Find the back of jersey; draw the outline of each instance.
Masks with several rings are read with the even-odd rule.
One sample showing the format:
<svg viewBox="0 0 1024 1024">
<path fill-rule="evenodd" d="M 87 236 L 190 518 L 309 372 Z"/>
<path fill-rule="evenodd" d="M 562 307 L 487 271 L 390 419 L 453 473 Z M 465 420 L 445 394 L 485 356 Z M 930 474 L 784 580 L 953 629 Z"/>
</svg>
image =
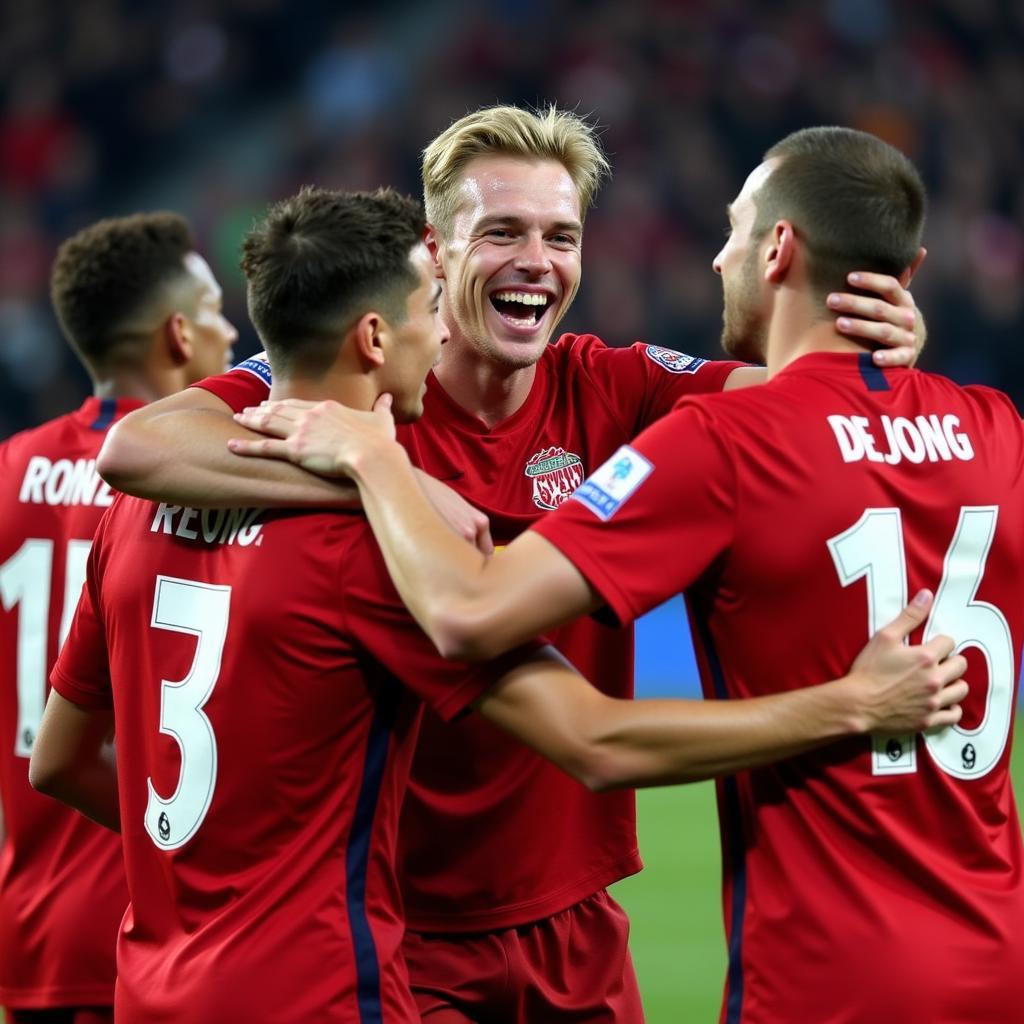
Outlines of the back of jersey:
<svg viewBox="0 0 1024 1024">
<path fill-rule="evenodd" d="M 95 473 L 95 459 L 109 424 L 139 403 L 89 398 L 78 411 L 8 439 L 0 448 L 0 598 L 0 792 L 7 834 L 0 858 L 0 1003 L 15 1008 L 40 1008 L 76 1005 L 110 1005 L 113 1001 L 115 938 L 127 901 L 119 838 L 57 802 L 34 792 L 28 784 L 28 760 L 45 703 L 47 676 L 67 632 L 82 586 L 91 539 L 101 516 L 113 499 L 109 488 Z"/>
<path fill-rule="evenodd" d="M 339 1024 L 371 1019 L 404 1024 L 417 1017 L 399 951 L 403 929 L 393 863 L 397 818 L 420 711 L 410 694 L 352 636 L 349 603 L 374 600 L 347 583 L 353 574 L 364 580 L 372 574 L 357 567 L 374 546 L 361 516 L 244 509 L 199 510 L 121 497 L 98 529 L 85 594 L 52 679 L 62 695 L 84 707 L 115 708 L 120 812 L 131 903 L 118 943 L 117 1019 L 148 1024 L 311 1021 Z"/>
<path fill-rule="evenodd" d="M 865 357 L 816 353 L 793 362 L 758 394 L 711 402 L 710 428 L 729 452 L 735 490 L 735 536 L 720 561 L 690 593 L 707 687 L 717 696 L 746 697 L 807 685 L 844 674 L 868 636 L 893 618 L 915 590 L 928 586 L 937 596 L 920 640 L 947 633 L 968 658 L 971 692 L 961 725 L 929 734 L 844 742 L 720 784 L 731 962 L 725 1016 L 728 1021 L 857 1021 L 887 1018 L 934 1023 L 1017 1020 L 1024 1004 L 1024 854 L 1008 769 L 1024 615 L 1019 584 L 1024 567 L 1024 442 L 1019 417 L 1005 396 L 914 371 L 880 372 Z"/>
</svg>

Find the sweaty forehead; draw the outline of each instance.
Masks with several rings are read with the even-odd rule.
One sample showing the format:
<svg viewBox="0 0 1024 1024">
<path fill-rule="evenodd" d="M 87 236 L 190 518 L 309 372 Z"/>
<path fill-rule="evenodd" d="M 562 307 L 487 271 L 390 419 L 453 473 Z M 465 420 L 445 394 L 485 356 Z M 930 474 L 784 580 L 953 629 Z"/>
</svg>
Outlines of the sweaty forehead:
<svg viewBox="0 0 1024 1024">
<path fill-rule="evenodd" d="M 578 193 L 566 168 L 557 161 L 548 159 L 529 159 L 496 155 L 476 158 L 467 165 L 461 177 L 457 213 L 476 221 L 490 216 L 532 217 L 543 216 L 564 221 L 578 221 L 580 214 Z"/>
</svg>

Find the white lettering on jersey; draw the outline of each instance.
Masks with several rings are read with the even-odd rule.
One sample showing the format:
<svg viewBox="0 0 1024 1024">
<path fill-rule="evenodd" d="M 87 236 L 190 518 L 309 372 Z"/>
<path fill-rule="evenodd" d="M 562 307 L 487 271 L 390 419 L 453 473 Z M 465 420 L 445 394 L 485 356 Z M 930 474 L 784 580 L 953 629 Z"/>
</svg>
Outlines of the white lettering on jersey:
<svg viewBox="0 0 1024 1024">
<path fill-rule="evenodd" d="M 896 465 L 905 460 L 912 463 L 948 461 L 955 459 L 968 462 L 974 458 L 974 448 L 968 435 L 960 429 L 960 418 L 952 414 L 942 415 L 916 415 L 913 419 L 882 415 L 875 426 L 868 417 L 833 415 L 827 417 L 844 462 L 868 461 Z"/>
<path fill-rule="evenodd" d="M 107 507 L 112 504 L 113 494 L 108 484 L 100 478 L 95 468 L 95 459 L 59 459 L 54 462 L 44 456 L 37 455 L 30 458 L 24 474 L 19 494 L 19 501 L 23 503 L 44 504 L 53 506 L 88 505 Z"/>
<path fill-rule="evenodd" d="M 223 544 L 249 546 L 256 540 L 262 530 L 262 524 L 256 521 L 265 509 L 259 508 L 199 509 L 160 502 L 157 507 L 150 528 L 151 532 L 172 535 L 189 540 L 200 540 L 208 544 Z"/>
</svg>

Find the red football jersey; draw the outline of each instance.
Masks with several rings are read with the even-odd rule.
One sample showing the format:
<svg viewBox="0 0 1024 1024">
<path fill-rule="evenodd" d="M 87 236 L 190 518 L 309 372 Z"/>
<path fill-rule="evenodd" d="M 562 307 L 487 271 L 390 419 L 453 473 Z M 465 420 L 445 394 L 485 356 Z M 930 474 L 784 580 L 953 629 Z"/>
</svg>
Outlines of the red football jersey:
<svg viewBox="0 0 1024 1024">
<path fill-rule="evenodd" d="M 203 511 L 121 497 L 98 528 L 82 602 L 52 676 L 54 688 L 79 706 L 114 707 L 122 833 L 131 901 L 118 939 L 116 1011 L 123 1024 L 236 1021 L 410 1024 L 418 1019 L 400 952 L 404 921 L 393 862 L 398 815 L 412 753 L 423 696 L 443 719 L 461 712 L 493 678 L 493 666 L 451 666 L 416 627 L 394 590 L 368 526 L 361 515 L 243 509 Z"/>
<path fill-rule="evenodd" d="M 11 437 L 0 445 L 0 497 L 5 511 L 0 530 L 0 792 L 7 834 L 0 856 L 0 1004 L 23 1009 L 84 1005 L 113 1004 L 115 935 L 127 903 L 119 837 L 55 801 L 32 790 L 28 781 L 29 756 L 46 700 L 48 673 L 70 623 L 82 586 L 90 543 L 100 518 L 114 497 L 95 471 L 95 458 L 111 422 L 141 403 L 135 401 L 89 398 L 77 411 Z"/>
<path fill-rule="evenodd" d="M 915 371 L 879 371 L 866 355 L 812 354 L 795 361 L 764 387 L 686 403 L 613 456 L 559 512 L 536 527 L 590 579 L 621 622 L 630 620 L 679 590 L 686 590 L 706 696 L 722 698 L 752 697 L 842 676 L 871 633 L 896 615 L 910 594 L 925 585 L 937 594 L 923 638 L 944 632 L 969 653 L 972 693 L 962 725 L 925 736 L 844 741 L 777 765 L 729 777 L 718 785 L 730 964 L 722 1019 L 733 1024 L 832 1024 L 888 1020 L 956 1024 L 1019 1020 L 1024 1004 L 1024 853 L 1008 770 L 1024 613 L 1019 590 L 1024 567 L 1024 442 L 1019 415 L 1004 395 Z"/>
<path fill-rule="evenodd" d="M 428 711 L 422 727 L 399 835 L 399 871 L 409 928 L 419 931 L 467 932 L 512 927 L 556 913 L 641 868 L 635 829 L 635 801 L 631 790 L 595 795 L 519 742 L 475 714 L 447 724 Z M 505 544 L 563 502 L 590 472 L 615 450 L 689 394 L 718 391 L 739 363 L 711 362 L 641 343 L 626 349 L 609 348 L 594 336 L 564 335 L 544 352 L 527 402 L 509 418 L 490 429 L 452 400 L 430 375 L 422 419 L 397 431 L 415 464 L 446 483 L 489 516 L 495 544 Z M 611 628 L 586 617 L 550 634 L 551 640 L 585 677 L 613 697 L 633 696 L 633 629 Z M 236 409 L 264 400 L 269 382 L 268 364 L 259 357 L 201 384 Z"/>
</svg>

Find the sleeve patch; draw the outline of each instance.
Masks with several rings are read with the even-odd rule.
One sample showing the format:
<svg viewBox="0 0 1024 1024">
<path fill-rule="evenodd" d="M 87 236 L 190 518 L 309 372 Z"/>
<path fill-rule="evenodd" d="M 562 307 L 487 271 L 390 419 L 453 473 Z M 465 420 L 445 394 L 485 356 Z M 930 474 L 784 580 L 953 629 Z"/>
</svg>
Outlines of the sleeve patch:
<svg viewBox="0 0 1024 1024">
<path fill-rule="evenodd" d="M 582 503 L 603 521 L 608 521 L 633 494 L 652 471 L 654 467 L 646 458 L 629 446 L 621 446 L 613 456 L 600 467 L 572 494 L 572 498 Z"/>
<path fill-rule="evenodd" d="M 707 360 L 699 357 L 695 357 L 670 349 L 658 346 L 646 345 L 646 353 L 649 358 L 666 370 L 675 374 L 688 373 L 693 375 Z"/>
<path fill-rule="evenodd" d="M 265 383 L 268 388 L 272 386 L 272 371 L 265 353 L 260 353 L 245 360 L 233 367 L 231 372 L 238 371 L 245 371 L 257 377 Z"/>
</svg>

